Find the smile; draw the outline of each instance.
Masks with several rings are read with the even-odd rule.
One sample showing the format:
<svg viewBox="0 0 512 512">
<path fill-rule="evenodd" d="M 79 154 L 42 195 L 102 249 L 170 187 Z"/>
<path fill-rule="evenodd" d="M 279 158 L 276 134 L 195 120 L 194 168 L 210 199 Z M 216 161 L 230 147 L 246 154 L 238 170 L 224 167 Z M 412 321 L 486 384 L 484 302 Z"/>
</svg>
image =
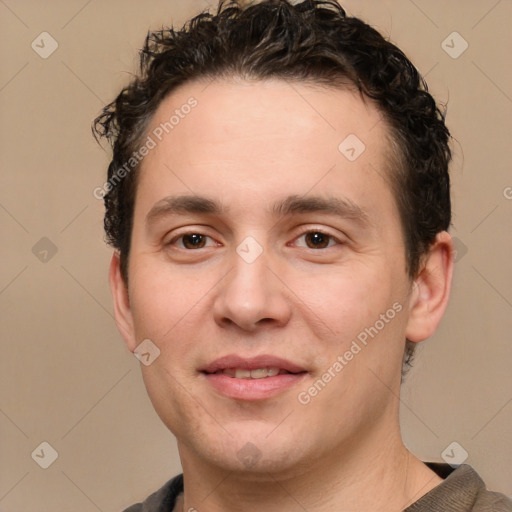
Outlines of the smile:
<svg viewBox="0 0 512 512">
<path fill-rule="evenodd" d="M 270 368 L 260 368 L 251 370 L 243 368 L 228 368 L 214 372 L 213 374 L 221 374 L 229 376 L 233 378 L 242 379 L 260 379 L 269 377 L 273 377 L 277 375 L 290 374 L 287 370 L 281 369 L 277 367 L 272 367 Z"/>
</svg>

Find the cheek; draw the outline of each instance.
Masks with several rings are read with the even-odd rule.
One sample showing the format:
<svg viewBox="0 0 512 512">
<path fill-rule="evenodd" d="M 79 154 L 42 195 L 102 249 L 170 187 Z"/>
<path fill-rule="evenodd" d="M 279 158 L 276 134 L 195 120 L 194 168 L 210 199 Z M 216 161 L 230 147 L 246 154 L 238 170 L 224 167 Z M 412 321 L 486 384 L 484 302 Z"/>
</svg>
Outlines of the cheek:
<svg viewBox="0 0 512 512">
<path fill-rule="evenodd" d="M 154 260 L 146 266 L 142 260 L 133 265 L 130 277 L 130 301 L 137 335 L 138 339 L 149 338 L 158 345 L 168 343 L 178 331 L 182 331 L 187 327 L 194 329 L 190 324 L 203 301 L 208 299 L 208 295 L 216 281 L 210 276 L 184 269 L 179 269 L 172 272 L 166 264 L 156 264 Z"/>
<path fill-rule="evenodd" d="M 349 392 L 350 396 L 364 398 L 363 390 L 374 394 L 373 386 L 376 377 L 369 371 L 369 367 L 386 382 L 391 383 L 399 368 L 402 356 L 406 313 L 404 296 L 398 288 L 399 276 L 380 266 L 354 264 L 326 275 L 309 275 L 301 279 L 301 289 L 297 294 L 305 303 L 300 313 L 310 326 L 314 326 L 312 333 L 318 347 L 316 362 L 323 371 L 333 366 L 339 356 L 348 355 L 341 371 L 335 379 L 336 383 L 330 387 L 331 398 L 327 392 L 319 402 L 326 403 L 331 399 L 341 400 L 339 393 Z"/>
<path fill-rule="evenodd" d="M 156 412 L 164 423 L 176 436 L 185 438 L 200 437 L 201 432 L 204 428 L 211 433 L 219 434 L 216 430 L 219 426 L 212 417 L 206 414 L 199 394 L 194 388 L 194 382 L 180 373 L 180 354 L 175 354 L 176 348 L 172 347 L 169 351 L 162 350 L 161 356 L 152 365 L 142 368 L 142 374 L 146 390 Z"/>
<path fill-rule="evenodd" d="M 345 340 L 354 336 L 371 322 L 373 324 L 383 312 L 393 304 L 392 289 L 389 273 L 380 272 L 372 266 L 360 264 L 352 264 L 326 272 L 318 272 L 314 274 L 305 274 L 296 280 L 297 295 L 306 306 L 305 311 L 310 310 L 309 316 L 315 316 L 322 320 L 327 335 L 340 337 L 338 339 Z"/>
</svg>

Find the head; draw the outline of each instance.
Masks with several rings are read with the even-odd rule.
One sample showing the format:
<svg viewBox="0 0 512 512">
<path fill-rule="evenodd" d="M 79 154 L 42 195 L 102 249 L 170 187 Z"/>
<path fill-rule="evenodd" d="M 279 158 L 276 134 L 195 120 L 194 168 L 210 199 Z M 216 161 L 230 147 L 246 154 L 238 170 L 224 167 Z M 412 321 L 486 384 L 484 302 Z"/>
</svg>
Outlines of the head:
<svg viewBox="0 0 512 512">
<path fill-rule="evenodd" d="M 432 335 L 448 301 L 452 262 L 448 229 L 451 217 L 448 166 L 450 160 L 449 135 L 443 116 L 416 69 L 402 52 L 363 21 L 348 16 L 336 2 L 267 0 L 247 6 L 222 1 L 215 15 L 202 13 L 177 32 L 172 29 L 149 33 L 141 53 L 140 72 L 94 122 L 95 135 L 110 140 L 113 150 L 106 186 L 97 192 L 106 201 L 105 229 L 109 243 L 115 248 L 111 276 L 118 325 L 131 351 L 148 338 L 160 349 L 160 357 L 144 370 L 145 382 L 158 414 L 190 451 L 200 454 L 198 436 L 207 430 L 219 449 L 209 448 L 210 460 L 223 461 L 222 456 L 250 442 L 275 454 L 269 465 L 288 453 L 290 446 L 265 437 L 283 404 L 295 392 L 296 424 L 285 435 L 304 437 L 314 418 L 332 414 L 334 422 L 320 428 L 322 433 L 304 443 L 303 452 L 327 453 L 340 425 L 346 429 L 345 440 L 369 431 L 376 418 L 392 417 L 397 411 L 396 399 L 381 399 L 400 383 L 401 371 L 409 365 L 415 344 Z M 267 400 L 248 402 L 223 396 L 206 385 L 204 367 L 214 358 L 233 353 L 258 355 L 272 353 L 296 360 L 304 370 L 301 387 Z M 211 412 L 196 400 L 211 392 Z M 332 403 L 345 403 L 334 413 Z"/>
</svg>

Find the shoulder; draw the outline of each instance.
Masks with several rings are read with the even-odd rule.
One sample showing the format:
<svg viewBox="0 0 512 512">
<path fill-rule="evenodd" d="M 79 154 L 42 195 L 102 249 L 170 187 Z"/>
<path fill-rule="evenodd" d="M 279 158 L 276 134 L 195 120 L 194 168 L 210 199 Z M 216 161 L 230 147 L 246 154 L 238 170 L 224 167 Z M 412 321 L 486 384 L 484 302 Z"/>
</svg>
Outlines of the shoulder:
<svg viewBox="0 0 512 512">
<path fill-rule="evenodd" d="M 170 512 L 174 506 L 177 497 L 183 490 L 183 474 L 180 474 L 171 479 L 155 492 L 149 496 L 141 503 L 135 504 L 127 508 L 123 512 Z"/>
<path fill-rule="evenodd" d="M 464 464 L 454 469 L 447 464 L 433 463 L 426 463 L 429 467 L 445 480 L 404 511 L 406 512 L 420 512 L 424 511 L 435 512 L 512 512 L 512 501 L 504 495 L 487 490 L 485 484 L 481 478 L 471 466 Z"/>
</svg>

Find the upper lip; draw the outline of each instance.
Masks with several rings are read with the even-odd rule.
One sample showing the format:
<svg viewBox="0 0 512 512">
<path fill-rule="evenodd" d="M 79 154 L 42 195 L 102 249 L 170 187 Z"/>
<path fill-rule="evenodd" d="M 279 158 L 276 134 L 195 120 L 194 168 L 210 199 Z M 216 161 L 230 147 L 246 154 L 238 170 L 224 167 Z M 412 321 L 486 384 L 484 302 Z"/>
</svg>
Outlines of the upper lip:
<svg viewBox="0 0 512 512">
<path fill-rule="evenodd" d="M 236 368 L 250 370 L 266 368 L 278 368 L 293 373 L 298 373 L 307 371 L 304 368 L 285 359 L 271 355 L 265 354 L 252 357 L 243 357 L 232 354 L 217 359 L 200 369 L 200 371 L 208 373 L 215 373 L 215 372 L 230 368 Z"/>
</svg>

